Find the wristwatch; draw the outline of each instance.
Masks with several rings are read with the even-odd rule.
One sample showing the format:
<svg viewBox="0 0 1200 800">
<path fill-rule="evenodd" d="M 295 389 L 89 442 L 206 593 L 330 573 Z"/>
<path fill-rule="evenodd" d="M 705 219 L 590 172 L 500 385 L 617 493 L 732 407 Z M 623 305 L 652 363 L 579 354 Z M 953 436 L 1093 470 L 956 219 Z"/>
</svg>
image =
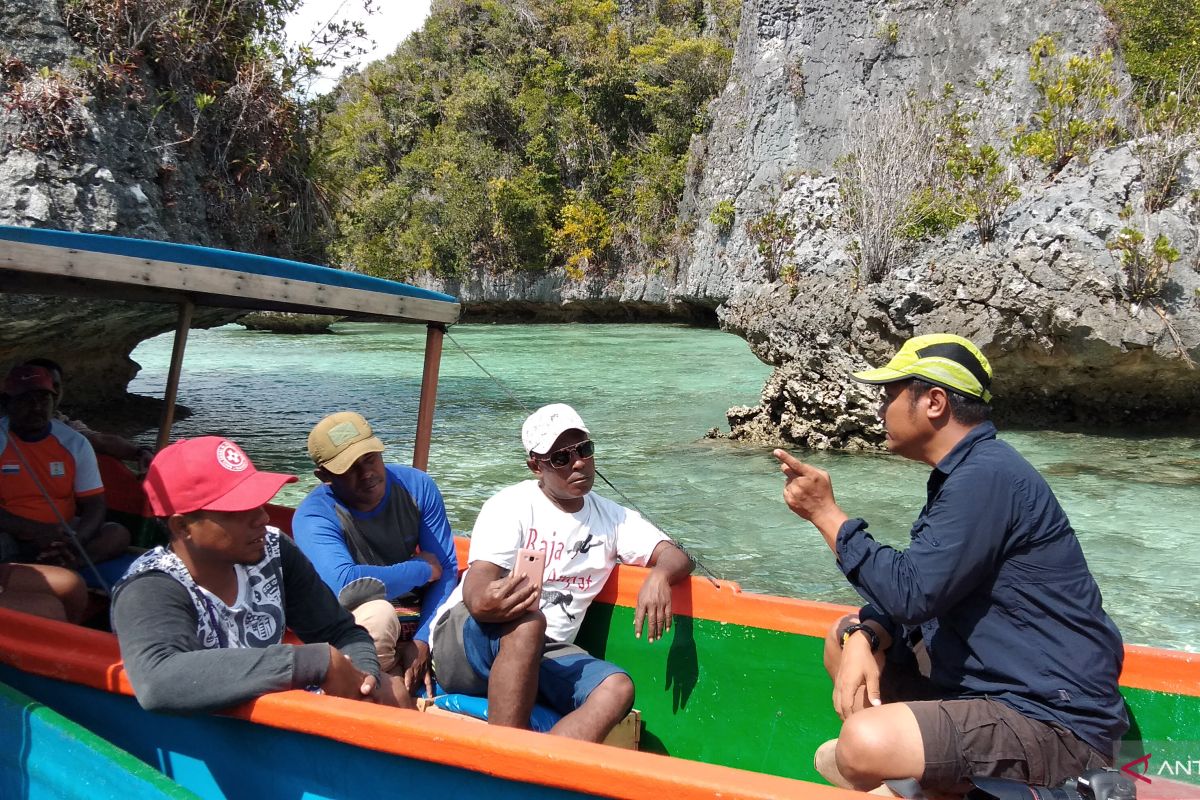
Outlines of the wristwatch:
<svg viewBox="0 0 1200 800">
<path fill-rule="evenodd" d="M 843 632 L 841 639 L 841 645 L 843 648 L 853 634 L 862 631 L 867 637 L 870 644 L 870 651 L 873 653 L 877 652 L 881 643 L 878 635 L 873 628 L 866 624 L 862 623 L 857 623 L 846 628 Z"/>
</svg>

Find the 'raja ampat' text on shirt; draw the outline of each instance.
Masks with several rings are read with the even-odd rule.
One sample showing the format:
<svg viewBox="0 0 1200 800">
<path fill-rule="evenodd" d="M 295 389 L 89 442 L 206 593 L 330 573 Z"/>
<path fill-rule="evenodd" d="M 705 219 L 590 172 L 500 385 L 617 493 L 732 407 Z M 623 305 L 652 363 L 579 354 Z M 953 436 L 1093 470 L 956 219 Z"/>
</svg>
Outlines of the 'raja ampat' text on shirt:
<svg viewBox="0 0 1200 800">
<path fill-rule="evenodd" d="M 547 638 L 556 641 L 573 643 L 588 606 L 604 585 L 617 562 L 645 567 L 659 543 L 669 538 L 637 513 L 592 492 L 585 496 L 583 508 L 574 514 L 563 511 L 548 499 L 534 479 L 504 488 L 485 503 L 473 527 L 468 563 L 484 560 L 511 571 L 520 547 L 546 552 L 541 608 L 547 620 Z M 462 583 L 438 612 L 439 616 L 462 600 Z"/>
<path fill-rule="evenodd" d="M 9 418 L 0 419 L 0 507 L 11 514 L 42 523 L 57 523 L 59 519 L 39 489 L 39 483 L 50 496 L 63 519 L 70 520 L 76 516 L 76 498 L 102 494 L 104 490 L 93 449 L 84 436 L 57 420 L 51 422 L 45 435 L 34 441 L 25 441 L 9 431 Z"/>
</svg>

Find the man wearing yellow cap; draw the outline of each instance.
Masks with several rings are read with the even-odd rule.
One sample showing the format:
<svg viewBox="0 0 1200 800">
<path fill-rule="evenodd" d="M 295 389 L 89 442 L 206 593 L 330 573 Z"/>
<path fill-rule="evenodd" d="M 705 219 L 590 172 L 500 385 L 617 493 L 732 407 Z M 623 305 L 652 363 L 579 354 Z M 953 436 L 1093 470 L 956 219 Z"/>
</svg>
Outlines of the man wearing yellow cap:
<svg viewBox="0 0 1200 800">
<path fill-rule="evenodd" d="M 1119 632 L 1102 608 L 1100 593 L 1064 511 L 1041 475 L 997 434 L 990 418 L 992 368 L 971 341 L 945 333 L 911 338 L 885 367 L 853 374 L 855 381 L 882 386 L 880 411 L 889 451 L 932 466 L 925 505 L 911 529 L 909 547 L 902 551 L 875 542 L 862 519 L 851 519 L 835 502 L 829 475 L 776 449 L 787 480 L 784 495 L 789 508 L 819 529 L 846 577 L 867 603 L 858 614 L 841 620 L 827 636 L 824 659 L 834 683 L 834 707 L 845 721 L 838 739 L 817 751 L 816 766 L 831 782 L 867 791 L 887 780 L 917 779 L 926 790 L 963 792 L 972 776 L 1009 778 L 1040 785 L 1055 785 L 1090 768 L 1109 765 L 1128 723 L 1118 685 L 1124 648 Z"/>
</svg>

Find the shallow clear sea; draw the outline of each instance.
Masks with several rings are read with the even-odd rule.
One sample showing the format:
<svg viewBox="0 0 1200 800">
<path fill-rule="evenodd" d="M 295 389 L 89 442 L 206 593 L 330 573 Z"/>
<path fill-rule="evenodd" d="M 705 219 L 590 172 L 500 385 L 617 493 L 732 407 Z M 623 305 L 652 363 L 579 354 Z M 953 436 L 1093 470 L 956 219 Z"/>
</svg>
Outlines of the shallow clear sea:
<svg viewBox="0 0 1200 800">
<path fill-rule="evenodd" d="M 489 377 L 449 338 L 445 344 L 430 470 L 443 492 L 455 532 L 469 532 L 480 504 L 498 488 L 526 477 L 518 434 L 527 411 L 547 402 L 574 404 L 592 429 L 599 470 L 641 510 L 690 549 L 716 576 L 738 581 L 745 590 L 853 604 L 857 601 L 816 530 L 790 513 L 781 501 L 781 477 L 768 449 L 703 438 L 707 429 L 725 426 L 724 412 L 731 405 L 754 404 L 770 370 L 753 356 L 744 340 L 718 331 L 668 325 L 459 325 L 449 334 L 496 378 Z M 222 433 L 241 443 L 260 468 L 294 472 L 302 479 L 282 492 L 281 501 L 294 505 L 315 483 L 305 449 L 307 431 L 322 415 L 338 410 L 357 409 L 371 420 L 393 459 L 407 463 L 411 456 L 424 344 L 424 327 L 340 322 L 332 335 L 297 336 L 252 332 L 233 326 L 190 333 L 179 398 L 196 413 L 176 425 L 175 437 Z M 1111 613 L 1128 642 L 1200 651 L 1200 439 L 1014 431 L 1001 433 L 1047 476 L 1074 524 Z M 927 467 L 887 455 L 811 453 L 807 460 L 831 472 L 838 501 L 849 514 L 868 519 L 877 538 L 901 546 L 923 501 Z M 141 344 L 132 357 L 144 367 L 130 390 L 161 397 L 172 345 L 169 334 Z M 615 493 L 597 481 L 598 490 L 617 500 Z"/>
</svg>

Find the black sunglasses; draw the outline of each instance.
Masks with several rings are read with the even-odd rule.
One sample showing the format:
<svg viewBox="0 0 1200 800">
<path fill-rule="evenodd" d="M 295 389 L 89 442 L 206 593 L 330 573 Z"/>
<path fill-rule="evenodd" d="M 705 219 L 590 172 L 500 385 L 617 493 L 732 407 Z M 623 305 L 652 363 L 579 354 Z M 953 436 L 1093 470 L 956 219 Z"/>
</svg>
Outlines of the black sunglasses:
<svg viewBox="0 0 1200 800">
<path fill-rule="evenodd" d="M 577 444 L 557 450 L 545 456 L 534 456 L 538 461 L 547 461 L 555 468 L 564 468 L 578 458 L 586 459 L 594 456 L 595 446 L 593 440 L 586 440 Z"/>
</svg>

